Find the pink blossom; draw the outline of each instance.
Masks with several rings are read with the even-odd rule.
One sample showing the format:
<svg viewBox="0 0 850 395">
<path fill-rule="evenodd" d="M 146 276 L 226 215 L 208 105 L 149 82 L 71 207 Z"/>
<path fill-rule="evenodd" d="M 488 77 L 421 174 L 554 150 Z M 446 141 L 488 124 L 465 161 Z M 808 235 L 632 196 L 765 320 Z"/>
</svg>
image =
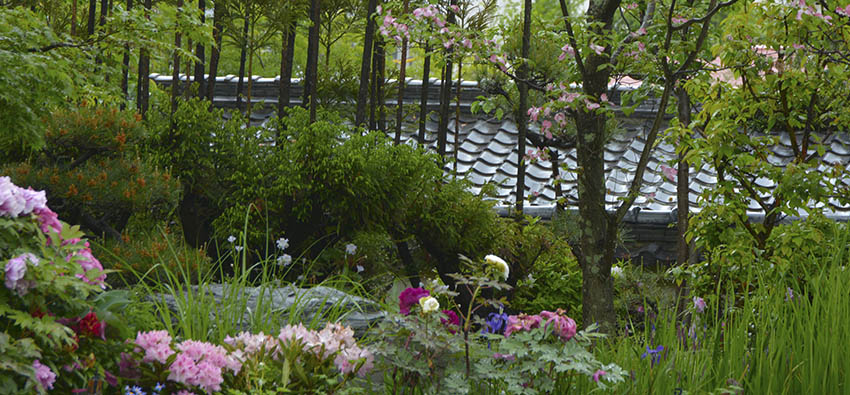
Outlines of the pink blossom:
<svg viewBox="0 0 850 395">
<path fill-rule="evenodd" d="M 438 17 L 436 17 L 435 19 L 434 17 L 434 22 L 437 26 L 441 28 L 445 27 L 446 23 L 445 21 Z"/>
<path fill-rule="evenodd" d="M 642 42 L 638 42 L 637 46 L 639 51 L 641 52 L 645 51 L 645 44 Z"/>
<path fill-rule="evenodd" d="M 55 374 L 50 367 L 44 365 L 37 359 L 33 361 L 32 367 L 35 371 L 36 377 L 42 389 L 47 390 L 52 389 L 56 378 L 56 374 Z"/>
<path fill-rule="evenodd" d="M 635 9 L 638 7 L 637 3 L 633 2 L 629 4 L 624 7 L 628 10 Z"/>
<path fill-rule="evenodd" d="M 587 99 L 585 99 L 586 108 L 590 111 L 600 108 L 600 104 L 591 102 Z"/>
<path fill-rule="evenodd" d="M 453 38 L 449 40 L 444 42 L 443 45 L 446 49 L 452 48 L 451 47 L 454 45 L 455 39 Z"/>
<path fill-rule="evenodd" d="M 445 315 L 445 318 L 441 317 L 440 320 L 443 325 L 447 327 L 450 333 L 454 334 L 456 331 L 453 327 L 460 327 L 460 320 L 458 316 L 454 311 L 450 310 L 442 310 L 443 315 Z"/>
<path fill-rule="evenodd" d="M 46 206 L 41 208 L 37 208 L 32 212 L 37 215 L 40 228 L 43 233 L 47 235 L 51 232 L 60 233 L 62 229 L 62 226 L 58 219 L 58 215 Z"/>
<path fill-rule="evenodd" d="M 374 355 L 367 349 L 363 349 L 355 345 L 354 346 L 348 347 L 339 352 L 335 358 L 334 363 L 343 375 L 344 374 L 353 373 L 358 363 L 362 360 L 362 366 L 355 372 L 363 378 L 373 367 Z"/>
<path fill-rule="evenodd" d="M 559 61 L 561 61 L 565 60 L 568 55 L 570 56 L 574 56 L 575 55 L 575 51 L 568 43 L 561 48 L 562 52 L 559 57 Z"/>
<path fill-rule="evenodd" d="M 592 377 L 594 381 L 598 383 L 601 377 L 608 373 L 605 371 L 600 369 L 595 372 Z"/>
<path fill-rule="evenodd" d="M 676 181 L 677 174 L 677 170 L 676 169 L 662 164 L 661 167 L 662 172 L 664 175 L 670 182 L 675 183 Z"/>
<path fill-rule="evenodd" d="M 469 49 L 472 49 L 473 47 L 472 41 L 467 38 L 464 38 L 463 43 L 464 46 Z"/>
<path fill-rule="evenodd" d="M 527 114 L 532 122 L 537 122 L 538 116 L 540 111 L 540 107 L 533 107 L 533 106 L 528 109 Z"/>
<path fill-rule="evenodd" d="M 440 30 L 440 34 L 445 34 L 449 33 L 449 29 L 447 27 L 444 27 Z"/>
<path fill-rule="evenodd" d="M 552 128 L 552 122 L 548 120 L 544 120 L 542 123 L 541 130 L 545 135 L 547 139 L 552 140 L 553 136 L 550 130 L 551 126 Z"/>
<path fill-rule="evenodd" d="M 600 99 L 603 103 L 604 102 L 608 103 L 609 101 L 607 95 L 608 94 L 603 93 L 602 95 L 601 93 Z"/>
<path fill-rule="evenodd" d="M 510 354 L 493 353 L 493 358 L 496 359 L 501 359 L 507 361 L 513 361 L 516 359 L 514 355 Z"/>
<path fill-rule="evenodd" d="M 559 101 L 570 103 L 572 102 L 580 96 L 580 94 L 572 92 L 559 96 Z"/>
<path fill-rule="evenodd" d="M 25 210 L 28 203 L 22 193 L 23 189 L 15 185 L 11 182 L 10 177 L 0 177 L 0 215 L 16 218 L 20 215 L 28 214 Z"/>
<path fill-rule="evenodd" d="M 688 19 L 681 16 L 675 16 L 671 18 L 671 21 L 676 24 L 681 24 L 687 21 Z"/>
<path fill-rule="evenodd" d="M 559 309 L 555 312 L 543 311 L 538 315 L 547 323 L 543 326 L 547 328 L 551 327 L 556 335 L 560 337 L 563 341 L 567 341 L 575 336 L 577 328 L 575 321 L 571 318 L 565 315 L 564 310 Z"/>
<path fill-rule="evenodd" d="M 394 24 L 394 23 L 396 19 L 393 17 L 392 17 L 390 12 L 388 11 L 387 16 L 386 14 L 383 21 L 383 25 L 388 27 Z"/>
<path fill-rule="evenodd" d="M 25 253 L 8 260 L 7 264 L 5 266 L 5 286 L 9 289 L 14 291 L 21 296 L 25 295 L 29 289 L 35 286 L 34 282 L 25 280 L 23 279 L 27 271 L 27 263 L 29 262 L 31 266 L 38 266 L 39 260 L 36 256 L 31 253 Z"/>
<path fill-rule="evenodd" d="M 559 112 L 560 113 L 555 114 L 554 119 L 561 127 L 565 126 L 566 122 L 566 117 L 563 113 Z"/>
<path fill-rule="evenodd" d="M 847 6 L 843 8 L 839 7 L 836 8 L 835 12 L 843 16 L 850 17 L 850 4 L 847 5 Z"/>
<path fill-rule="evenodd" d="M 145 355 L 141 361 L 148 363 L 155 361 L 163 364 L 167 362 L 168 357 L 175 353 L 170 347 L 170 344 L 172 339 L 169 333 L 164 330 L 159 331 L 138 332 L 134 342 L 138 347 L 134 350 L 137 352 L 145 351 Z"/>
<path fill-rule="evenodd" d="M 594 44 L 590 44 L 589 46 L 596 54 L 601 55 L 602 55 L 605 49 L 603 46 L 601 46 Z"/>
<path fill-rule="evenodd" d="M 450 8 L 454 13 L 459 13 L 460 11 L 459 7 L 456 5 L 451 5 Z"/>
</svg>

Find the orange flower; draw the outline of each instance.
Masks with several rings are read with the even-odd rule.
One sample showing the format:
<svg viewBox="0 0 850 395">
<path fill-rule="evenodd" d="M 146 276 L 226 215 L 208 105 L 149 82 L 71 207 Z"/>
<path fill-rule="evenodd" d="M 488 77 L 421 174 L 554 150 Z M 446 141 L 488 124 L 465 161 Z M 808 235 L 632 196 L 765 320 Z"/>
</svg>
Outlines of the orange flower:
<svg viewBox="0 0 850 395">
<path fill-rule="evenodd" d="M 79 192 L 77 188 L 74 184 L 71 184 L 68 189 L 67 193 L 65 194 L 69 197 L 76 196 Z"/>
</svg>

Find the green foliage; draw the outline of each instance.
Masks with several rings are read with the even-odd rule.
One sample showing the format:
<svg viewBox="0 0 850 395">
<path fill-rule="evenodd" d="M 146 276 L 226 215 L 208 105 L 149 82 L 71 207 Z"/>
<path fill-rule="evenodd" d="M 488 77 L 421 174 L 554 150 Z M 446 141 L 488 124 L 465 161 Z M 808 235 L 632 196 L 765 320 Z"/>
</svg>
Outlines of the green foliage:
<svg viewBox="0 0 850 395">
<path fill-rule="evenodd" d="M 507 226 L 517 233 L 505 237 L 512 245 L 511 254 L 505 254 L 513 264 L 515 277 L 518 278 L 517 285 L 509 306 L 518 311 L 554 311 L 560 308 L 565 310 L 572 316 L 581 318 L 581 293 L 582 275 L 581 270 L 566 241 L 536 219 L 527 218 L 528 222 L 522 225 Z"/>
<path fill-rule="evenodd" d="M 0 173 L 9 174 L 16 183 L 46 190 L 49 198 L 61 216 L 83 224 L 89 231 L 99 235 L 105 234 L 117 239 L 132 215 L 139 213 L 153 217 L 163 217 L 175 206 L 178 195 L 177 183 L 168 172 L 154 166 L 149 161 L 138 156 L 137 148 L 146 140 L 146 131 L 139 122 L 138 115 L 113 109 L 86 105 L 70 110 L 58 110 L 46 122 L 45 147 L 25 161 L 0 167 Z"/>
<path fill-rule="evenodd" d="M 3 130 L 0 134 L 0 151 L 22 153 L 32 148 L 37 149 L 44 145 L 44 126 L 40 119 L 48 117 L 55 107 L 62 106 L 72 91 L 74 78 L 73 60 L 65 52 L 32 50 L 52 44 L 60 39 L 44 21 L 31 11 L 21 8 L 3 8 L 0 12 L 0 60 L 0 114 L 0 122 L 3 126 Z"/>
</svg>

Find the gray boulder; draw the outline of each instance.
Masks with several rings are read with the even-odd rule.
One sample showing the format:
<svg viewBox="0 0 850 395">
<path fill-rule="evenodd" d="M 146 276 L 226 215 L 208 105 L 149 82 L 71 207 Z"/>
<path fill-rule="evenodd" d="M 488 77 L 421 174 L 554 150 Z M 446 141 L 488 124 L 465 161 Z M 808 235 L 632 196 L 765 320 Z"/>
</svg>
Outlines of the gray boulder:
<svg viewBox="0 0 850 395">
<path fill-rule="evenodd" d="M 199 285 L 190 288 L 193 295 L 184 295 L 191 298 L 196 302 L 210 304 L 210 318 L 214 323 L 218 314 L 238 317 L 238 311 L 243 312 L 236 327 L 240 330 L 251 331 L 252 323 L 259 311 L 263 312 L 261 319 L 266 320 L 270 319 L 277 320 L 281 326 L 294 322 L 310 323 L 316 320 L 323 326 L 329 316 L 340 316 L 339 323 L 352 327 L 357 337 L 362 337 L 368 328 L 387 316 L 377 303 L 360 297 L 354 296 L 333 288 L 321 286 L 310 288 L 298 288 L 291 285 L 277 288 L 271 287 L 237 287 L 232 292 L 228 284 L 208 284 L 201 287 L 203 294 L 199 294 Z M 155 303 L 162 303 L 176 315 L 180 315 L 180 304 L 172 294 L 151 294 L 147 299 Z"/>
</svg>

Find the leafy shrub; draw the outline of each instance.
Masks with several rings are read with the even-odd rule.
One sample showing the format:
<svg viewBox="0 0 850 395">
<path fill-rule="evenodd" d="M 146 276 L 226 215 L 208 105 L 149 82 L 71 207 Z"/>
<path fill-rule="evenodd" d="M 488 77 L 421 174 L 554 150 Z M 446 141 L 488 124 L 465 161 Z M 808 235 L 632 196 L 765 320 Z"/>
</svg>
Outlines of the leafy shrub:
<svg viewBox="0 0 850 395">
<path fill-rule="evenodd" d="M 146 139 L 146 132 L 140 123 L 137 115 L 112 109 L 84 105 L 75 109 L 54 112 L 47 122 L 46 146 L 30 159 L 0 168 L 0 173 L 6 173 L 17 183 L 45 190 L 61 216 L 82 225 L 96 235 L 107 235 L 117 240 L 131 216 L 137 213 L 161 218 L 173 208 L 179 193 L 176 181 L 169 174 L 137 156 L 136 148 Z"/>
<path fill-rule="evenodd" d="M 115 351 L 122 347 L 120 342 L 107 341 L 107 336 L 121 338 L 123 325 L 121 320 L 114 312 L 120 309 L 126 299 L 119 293 L 101 293 L 106 276 L 79 228 L 59 221 L 55 213 L 47 207 L 45 193 L 22 189 L 11 183 L 8 177 L 0 177 L 0 260 L 4 267 L 4 287 L 0 287 L 0 324 L 5 329 L 0 335 L 0 380 L 3 393 L 43 392 L 52 388 L 65 393 L 86 387 L 93 378 L 100 377 L 115 386 L 115 378 L 108 370 L 114 371 Z"/>
</svg>

